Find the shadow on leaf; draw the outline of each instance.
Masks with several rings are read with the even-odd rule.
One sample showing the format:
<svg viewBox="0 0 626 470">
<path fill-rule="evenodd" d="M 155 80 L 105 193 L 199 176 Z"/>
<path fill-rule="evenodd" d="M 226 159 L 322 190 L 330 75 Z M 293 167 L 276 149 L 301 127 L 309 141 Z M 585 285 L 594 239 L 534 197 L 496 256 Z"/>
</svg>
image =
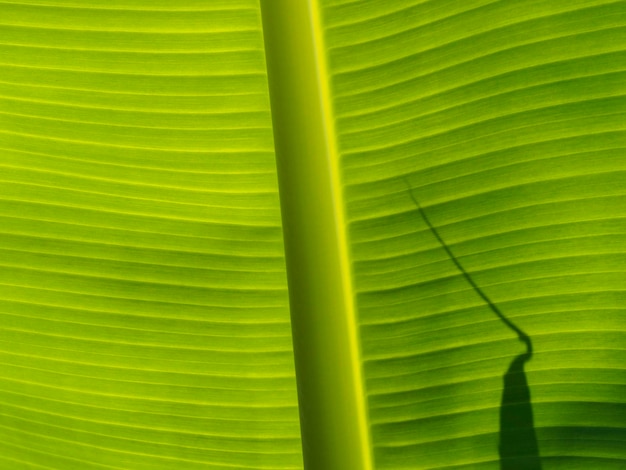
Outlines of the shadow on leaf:
<svg viewBox="0 0 626 470">
<path fill-rule="evenodd" d="M 451 251 L 434 226 L 430 221 L 422 207 L 414 196 L 409 181 L 405 180 L 409 189 L 410 196 L 417 207 L 422 218 L 454 264 L 466 280 L 502 322 L 517 335 L 519 340 L 526 345 L 526 351 L 518 356 L 513 360 L 504 376 L 504 383 L 500 411 L 499 450 L 501 470 L 541 470 L 541 462 L 534 424 L 531 395 L 524 369 L 524 365 L 532 358 L 533 352 L 532 342 L 529 336 L 504 315 L 499 309 L 474 281 Z"/>
<path fill-rule="evenodd" d="M 532 357 L 532 348 L 525 353 L 517 356 L 512 362 L 504 376 L 504 386 L 500 410 L 500 438 L 499 449 L 501 470 L 541 470 L 541 463 L 534 425 L 531 396 L 523 365 Z"/>
</svg>

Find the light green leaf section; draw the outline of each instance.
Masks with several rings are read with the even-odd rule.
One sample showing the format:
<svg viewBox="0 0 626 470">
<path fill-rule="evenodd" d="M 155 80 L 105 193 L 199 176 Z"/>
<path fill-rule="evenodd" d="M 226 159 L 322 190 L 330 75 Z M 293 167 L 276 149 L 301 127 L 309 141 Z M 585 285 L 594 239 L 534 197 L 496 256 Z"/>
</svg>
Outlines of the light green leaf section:
<svg viewBox="0 0 626 470">
<path fill-rule="evenodd" d="M 377 469 L 617 469 L 626 467 L 626 151 L 626 7 L 623 1 L 566 0 L 448 1 L 389 0 L 365 2 L 324 0 L 323 16 L 346 206 L 375 461 Z M 505 390 L 502 378 L 524 362 L 540 462 L 528 454 L 514 455 L 507 445 L 506 437 L 534 429 L 515 430 L 506 411 L 519 409 Z M 535 352 L 529 361 L 515 332 L 493 312 L 495 307 L 530 338 Z M 472 287 L 426 222 L 426 217 L 484 297 Z M 506 378 L 515 381 L 525 375 L 519 372 Z"/>
<path fill-rule="evenodd" d="M 0 0 L 0 469 L 155 470 L 190 469 L 302 469 L 298 406 L 311 470 L 361 470 L 370 466 L 370 449 L 376 469 L 611 470 L 626 467 L 626 6 L 622 0 L 320 0 L 288 4 L 298 19 L 275 7 L 262 29 L 259 0 Z M 282 230 L 272 131 L 288 151 L 278 159 L 303 180 L 280 174 L 293 312 L 301 404 L 297 404 Z M 263 38 L 278 48 L 266 51 L 270 68 L 279 72 L 271 119 Z"/>
<path fill-rule="evenodd" d="M 260 12 L 256 1 L 41 0 L 0 2 L 0 469 L 296 469 L 302 466 L 284 260 Z"/>
</svg>

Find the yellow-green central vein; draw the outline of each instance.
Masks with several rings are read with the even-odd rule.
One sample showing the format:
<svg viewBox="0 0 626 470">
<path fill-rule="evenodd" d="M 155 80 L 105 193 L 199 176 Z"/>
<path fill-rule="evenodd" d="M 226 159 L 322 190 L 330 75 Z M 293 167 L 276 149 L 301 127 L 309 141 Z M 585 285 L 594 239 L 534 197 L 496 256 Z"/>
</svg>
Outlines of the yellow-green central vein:
<svg viewBox="0 0 626 470">
<path fill-rule="evenodd" d="M 372 459 L 353 286 L 336 137 L 321 18 L 321 6 L 316 2 L 295 2 L 288 0 L 262 1 L 265 41 L 284 235 L 297 380 L 298 384 L 304 461 L 306 470 L 372 470 Z"/>
<path fill-rule="evenodd" d="M 364 470 L 369 470 L 373 469 L 371 450 L 367 402 L 362 370 L 358 320 L 356 311 L 352 276 L 344 201 L 342 188 L 333 109 L 329 79 L 329 74 L 325 52 L 326 48 L 320 14 L 321 8 L 318 0 L 308 0 L 311 19 L 321 109 L 330 177 L 332 196 L 334 203 L 334 215 L 337 229 L 336 233 L 343 289 L 345 290 L 345 307 L 344 311 L 348 328 L 348 340 L 351 356 L 353 380 L 357 387 L 354 399 L 359 413 L 357 417 L 360 436 L 363 466 Z"/>
</svg>

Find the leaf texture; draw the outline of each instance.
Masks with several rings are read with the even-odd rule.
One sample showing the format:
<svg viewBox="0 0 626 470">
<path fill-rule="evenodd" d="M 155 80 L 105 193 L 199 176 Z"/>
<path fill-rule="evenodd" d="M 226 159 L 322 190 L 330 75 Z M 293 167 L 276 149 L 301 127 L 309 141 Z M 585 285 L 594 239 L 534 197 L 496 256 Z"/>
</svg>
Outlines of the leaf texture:
<svg viewBox="0 0 626 470">
<path fill-rule="evenodd" d="M 256 1 L 74 1 L 38 0 L 0 3 L 0 469 L 294 469 L 302 466 L 282 238 L 259 7 Z"/>
<path fill-rule="evenodd" d="M 365 377 L 376 469 L 450 468 L 511 469 L 616 469 L 625 466 L 626 412 L 625 335 L 626 223 L 625 89 L 626 9 L 621 1 L 413 1 L 357 2 L 325 0 L 324 4 L 325 34 L 346 202 Z M 532 340 L 531 360 L 511 327 L 494 313 L 494 308 Z M 525 449 L 523 440 L 533 433 L 539 450 Z M 520 441 L 512 450 L 506 446 L 511 437 Z M 532 421 L 514 423 L 526 412 Z"/>
<path fill-rule="evenodd" d="M 626 6 L 618 0 L 314 0 L 293 7 L 308 11 L 311 31 L 294 28 L 294 18 L 284 14 L 284 49 L 293 55 L 277 67 L 297 85 L 270 108 L 264 40 L 279 31 L 262 19 L 259 0 L 13 0 L 0 2 L 0 469 L 302 469 L 302 447 L 319 453 L 311 462 L 351 462 L 336 470 L 368 469 L 370 438 L 375 469 L 614 470 L 626 466 L 626 316 L 626 133 Z M 317 159 L 322 171 L 282 184 L 279 204 L 274 141 L 303 149 L 285 156 L 293 170 L 304 156 Z M 308 329 L 290 328 L 283 228 L 294 319 L 309 312 Z M 280 113 L 293 106 L 311 132 L 295 133 Z M 307 34 L 314 55 L 307 57 L 294 46 Z M 297 404 L 292 339 L 295 343 L 301 403 Z M 323 452 L 355 452 L 333 460 Z M 314 73 L 298 81 L 296 73 L 311 69 Z M 299 212 L 296 198 L 307 201 Z"/>
</svg>

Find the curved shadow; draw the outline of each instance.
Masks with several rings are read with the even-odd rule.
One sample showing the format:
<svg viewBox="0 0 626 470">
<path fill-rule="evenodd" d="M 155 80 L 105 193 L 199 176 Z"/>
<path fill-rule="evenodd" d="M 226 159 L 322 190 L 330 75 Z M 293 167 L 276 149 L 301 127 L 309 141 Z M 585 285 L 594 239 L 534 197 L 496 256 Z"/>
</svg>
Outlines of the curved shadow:
<svg viewBox="0 0 626 470">
<path fill-rule="evenodd" d="M 418 209 L 422 218 L 454 264 L 474 290 L 485 302 L 496 316 L 510 329 L 515 333 L 520 341 L 526 345 L 526 351 L 515 358 L 511 363 L 503 378 L 504 382 L 500 411 L 499 450 L 501 470 L 541 470 L 541 462 L 534 424 L 531 396 L 524 369 L 525 363 L 531 359 L 533 354 L 532 342 L 529 336 L 504 315 L 499 309 L 474 281 L 451 251 L 429 219 L 421 206 L 413 194 L 411 184 L 405 179 L 411 198 Z"/>
</svg>

